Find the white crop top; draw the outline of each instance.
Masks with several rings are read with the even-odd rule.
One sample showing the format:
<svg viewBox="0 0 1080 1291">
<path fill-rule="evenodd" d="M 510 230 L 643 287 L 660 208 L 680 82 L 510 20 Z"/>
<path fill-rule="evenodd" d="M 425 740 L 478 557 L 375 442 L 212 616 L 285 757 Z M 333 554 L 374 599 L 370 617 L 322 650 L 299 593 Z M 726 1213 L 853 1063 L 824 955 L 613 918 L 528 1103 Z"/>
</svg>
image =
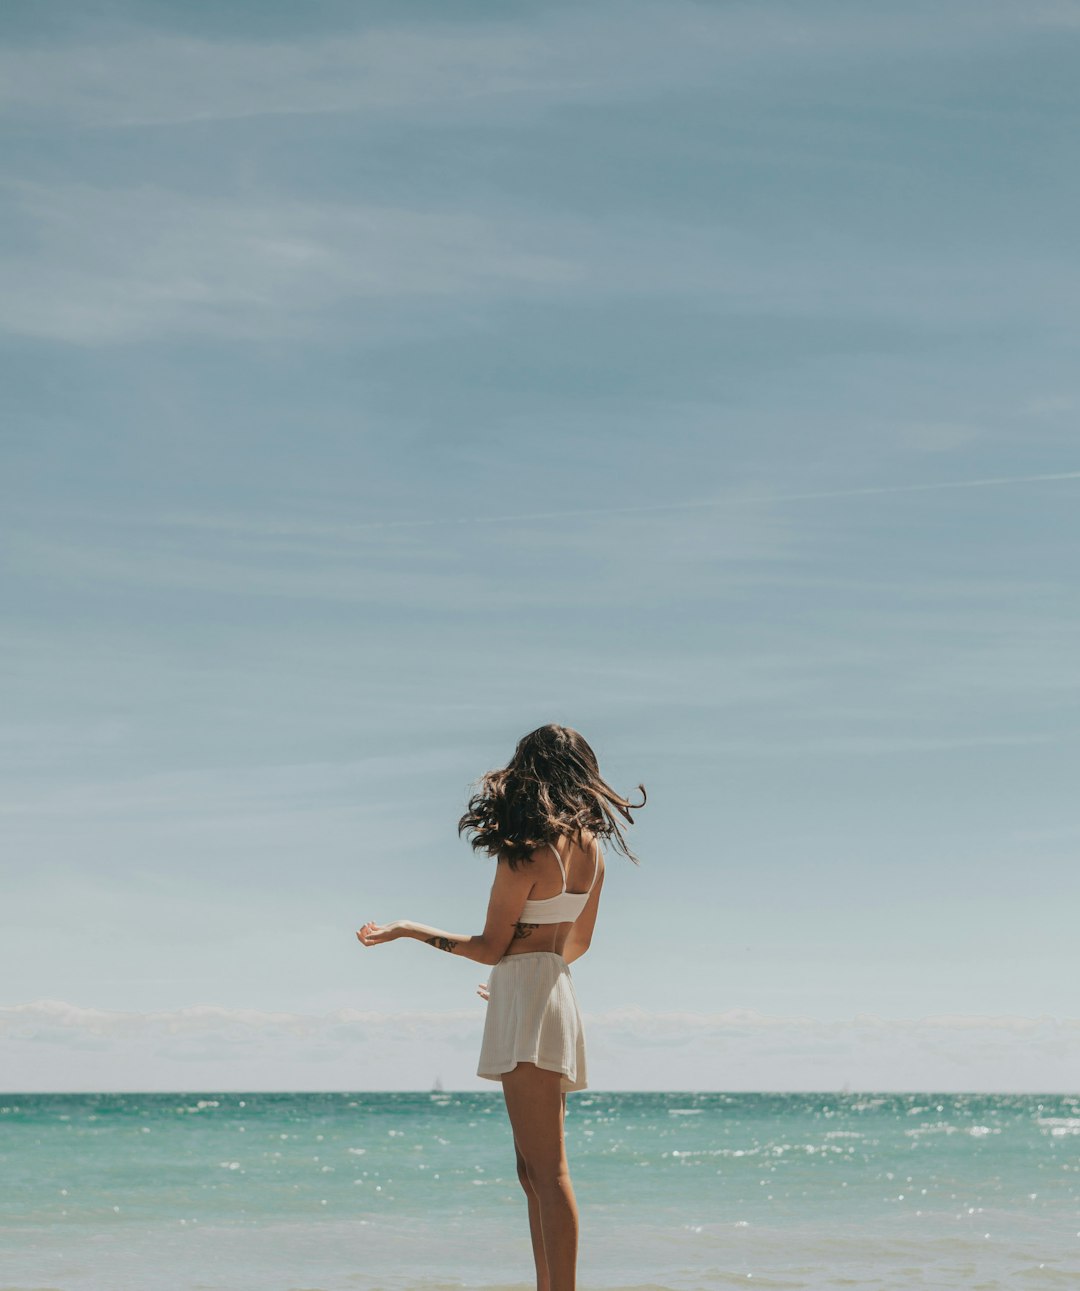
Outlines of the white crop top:
<svg viewBox="0 0 1080 1291">
<path fill-rule="evenodd" d="M 563 891 L 550 898 L 539 900 L 527 900 L 520 916 L 520 923 L 549 924 L 577 921 L 589 898 L 598 872 L 600 852 L 598 839 L 596 840 L 593 877 L 588 891 L 581 893 L 571 893 L 566 890 L 566 873 L 561 856 L 554 846 L 549 845 L 556 856 L 563 879 Z"/>
</svg>

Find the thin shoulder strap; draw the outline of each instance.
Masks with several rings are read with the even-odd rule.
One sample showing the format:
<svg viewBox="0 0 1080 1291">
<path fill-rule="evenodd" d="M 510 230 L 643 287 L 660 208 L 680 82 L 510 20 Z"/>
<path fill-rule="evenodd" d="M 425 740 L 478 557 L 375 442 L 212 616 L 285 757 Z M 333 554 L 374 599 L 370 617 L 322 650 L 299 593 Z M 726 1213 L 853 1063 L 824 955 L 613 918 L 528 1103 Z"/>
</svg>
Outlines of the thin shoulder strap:
<svg viewBox="0 0 1080 1291">
<path fill-rule="evenodd" d="M 600 850 L 599 839 L 594 837 L 595 851 L 594 870 L 588 891 L 590 893 L 597 877 L 599 869 Z"/>
<path fill-rule="evenodd" d="M 549 844 L 549 846 L 555 855 L 562 875 L 562 891 L 566 893 L 566 873 L 562 859 L 555 845 Z"/>
</svg>

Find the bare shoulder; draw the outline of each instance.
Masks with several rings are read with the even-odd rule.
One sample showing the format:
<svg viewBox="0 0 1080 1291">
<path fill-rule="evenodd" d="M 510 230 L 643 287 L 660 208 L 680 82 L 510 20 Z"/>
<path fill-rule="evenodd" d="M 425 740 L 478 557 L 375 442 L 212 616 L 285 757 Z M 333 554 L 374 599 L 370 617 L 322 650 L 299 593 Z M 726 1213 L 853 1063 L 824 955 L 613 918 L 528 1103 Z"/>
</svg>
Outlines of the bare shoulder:
<svg viewBox="0 0 1080 1291">
<path fill-rule="evenodd" d="M 596 873 L 598 882 L 602 879 L 605 872 L 606 864 L 602 841 L 596 835 L 590 834 L 588 839 L 587 850 L 593 852 L 596 858 Z"/>
<path fill-rule="evenodd" d="M 603 842 L 598 835 L 591 831 L 587 830 L 582 830 L 580 844 L 583 851 L 591 855 L 597 853 L 603 865 Z"/>
<path fill-rule="evenodd" d="M 582 830 L 580 835 L 576 842 L 576 846 L 586 860 L 581 863 L 587 874 L 592 872 L 591 868 L 595 859 L 595 876 L 597 883 L 603 877 L 605 866 L 605 861 L 602 842 L 594 832 L 587 830 Z"/>
<path fill-rule="evenodd" d="M 530 857 L 513 865 L 507 857 L 500 855 L 496 858 L 496 880 L 508 884 L 531 884 L 533 880 L 533 862 L 538 854 L 534 852 Z"/>
</svg>

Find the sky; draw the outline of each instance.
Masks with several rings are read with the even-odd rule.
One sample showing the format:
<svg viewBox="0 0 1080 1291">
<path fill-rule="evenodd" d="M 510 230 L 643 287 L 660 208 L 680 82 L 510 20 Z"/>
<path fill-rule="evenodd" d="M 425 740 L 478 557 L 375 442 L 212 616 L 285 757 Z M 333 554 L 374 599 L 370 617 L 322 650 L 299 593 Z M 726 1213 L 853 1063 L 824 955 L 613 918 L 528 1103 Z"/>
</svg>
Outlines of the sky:
<svg viewBox="0 0 1080 1291">
<path fill-rule="evenodd" d="M 469 786 L 533 727 L 554 720 L 582 730 L 617 789 L 649 791 L 631 834 L 639 868 L 612 852 L 593 949 L 574 968 L 597 1089 L 1074 1089 L 1080 1073 L 1077 766 L 1080 666 L 1077 256 L 1080 2 L 971 0 L 870 7 L 855 0 L 454 4 L 9 3 L 0 16 L 0 883 L 0 1086 L 9 1090 L 262 1089 L 476 1088 L 483 968 L 412 943 L 365 950 L 354 935 L 364 921 L 409 918 L 460 934 L 481 931 L 492 867 L 455 835 Z"/>
</svg>

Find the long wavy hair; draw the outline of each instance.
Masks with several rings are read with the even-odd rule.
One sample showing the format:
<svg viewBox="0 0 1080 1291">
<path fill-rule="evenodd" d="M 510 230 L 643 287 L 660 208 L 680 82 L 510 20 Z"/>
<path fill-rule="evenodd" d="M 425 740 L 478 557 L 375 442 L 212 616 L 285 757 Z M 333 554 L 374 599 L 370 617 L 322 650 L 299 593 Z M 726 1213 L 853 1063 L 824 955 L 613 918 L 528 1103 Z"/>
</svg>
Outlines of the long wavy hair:
<svg viewBox="0 0 1080 1291">
<path fill-rule="evenodd" d="M 638 785 L 643 800 L 637 805 L 615 792 L 601 777 L 596 756 L 584 738 L 574 729 L 550 723 L 521 738 L 507 767 L 486 773 L 479 781 L 458 826 L 458 833 L 469 833 L 472 849 L 506 859 L 513 870 L 529 860 L 534 851 L 567 835 L 580 842 L 583 830 L 607 840 L 637 865 L 638 859 L 625 842 L 622 822 L 633 824 L 632 811 L 646 805 L 645 786 Z"/>
</svg>

